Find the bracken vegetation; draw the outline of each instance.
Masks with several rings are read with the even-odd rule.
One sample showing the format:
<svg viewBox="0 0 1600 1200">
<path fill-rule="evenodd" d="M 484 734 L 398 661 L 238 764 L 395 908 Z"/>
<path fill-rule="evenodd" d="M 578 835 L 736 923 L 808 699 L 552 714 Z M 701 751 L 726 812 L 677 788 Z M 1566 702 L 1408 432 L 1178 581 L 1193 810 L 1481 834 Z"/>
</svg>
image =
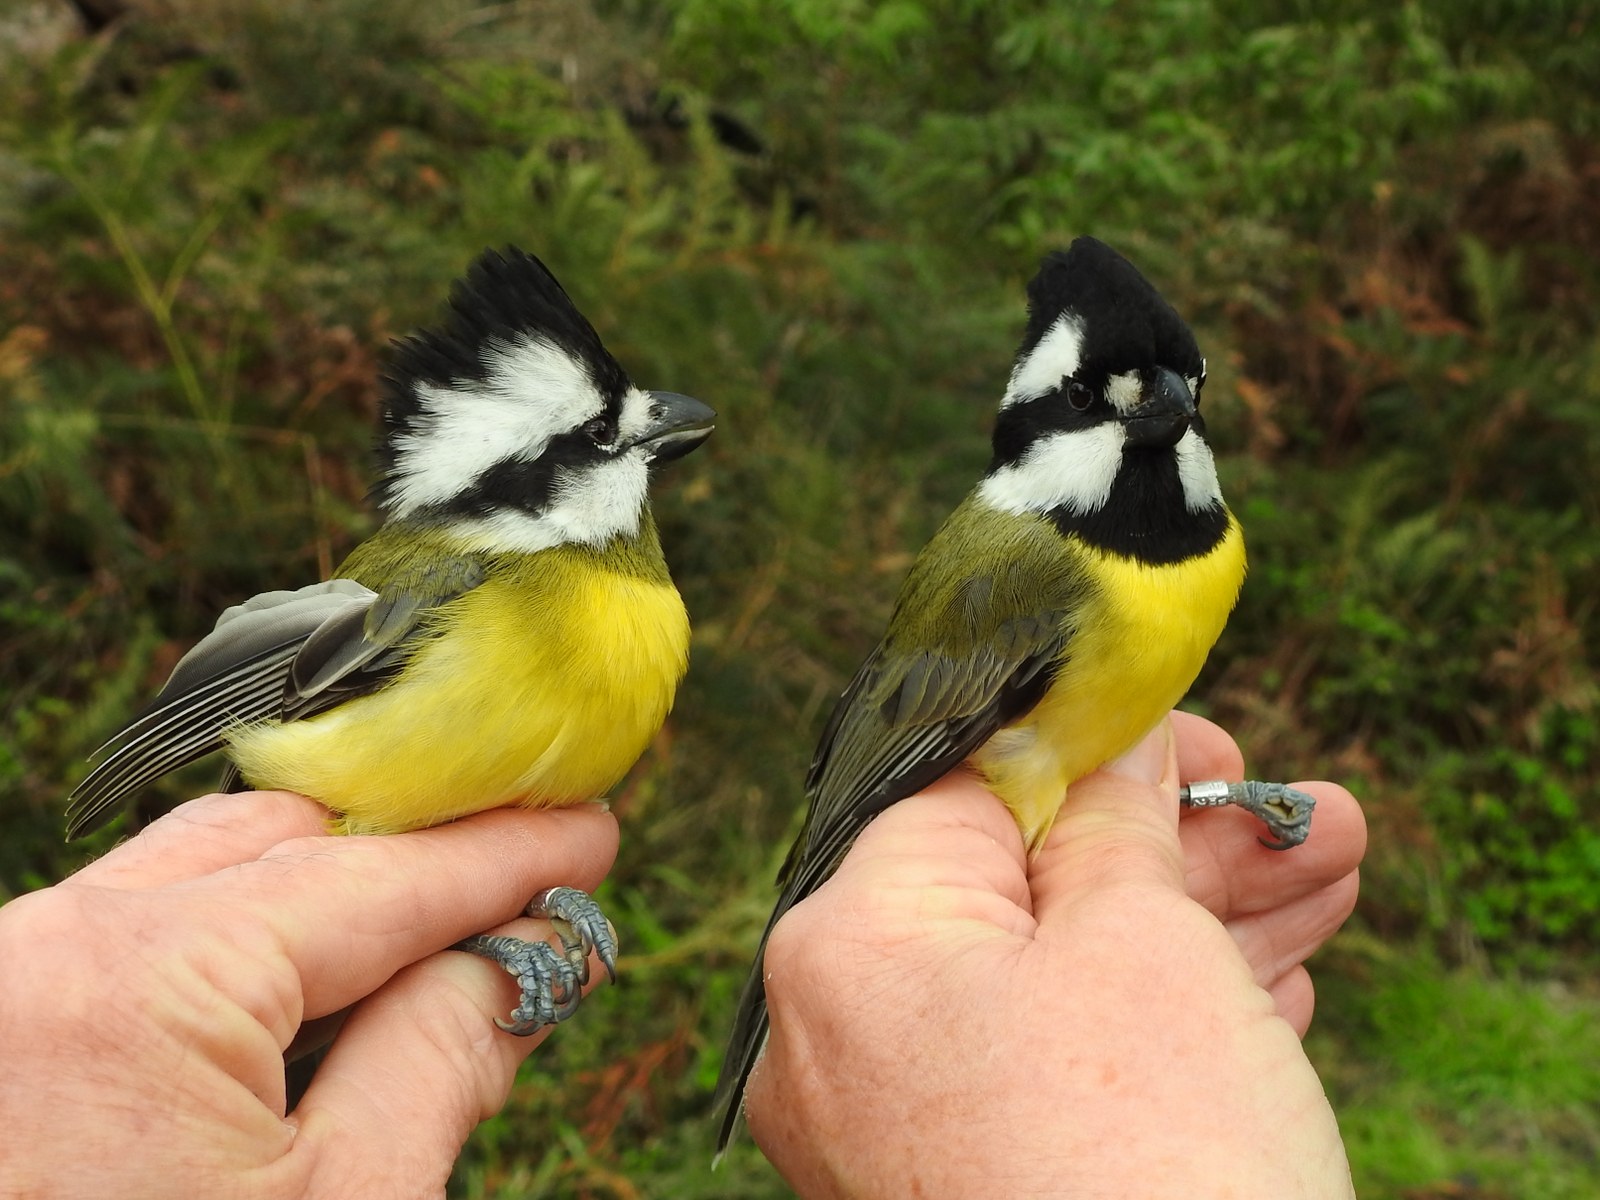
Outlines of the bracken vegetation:
<svg viewBox="0 0 1600 1200">
<path fill-rule="evenodd" d="M 384 344 L 435 312 L 449 282 L 481 247 L 512 242 L 544 256 L 637 380 L 707 398 L 722 414 L 713 442 L 663 477 L 656 512 L 696 629 L 691 675 L 667 730 L 615 799 L 624 847 L 604 896 L 622 931 L 623 976 L 533 1058 L 508 1108 L 469 1145 L 453 1185 L 460 1196 L 786 1196 L 750 1145 L 709 1172 L 709 1092 L 730 1013 L 801 800 L 800 783 L 821 716 L 881 627 L 909 557 L 976 476 L 1022 317 L 1021 286 L 1043 251 L 1092 232 L 1130 255 L 1192 321 L 1210 358 L 1209 418 L 1228 495 L 1250 535 L 1253 570 L 1241 607 L 1188 704 L 1233 729 L 1261 775 L 1345 780 L 1366 802 L 1373 840 L 1356 920 L 1313 964 L 1322 996 L 1310 1045 L 1344 1124 L 1364 1197 L 1580 1198 L 1600 1194 L 1600 1039 L 1596 659 L 1600 606 L 1600 7 L 1591 0 L 1088 0 L 1072 5 L 1011 0 L 516 0 L 128 0 L 83 6 L 114 19 L 91 31 L 65 6 L 35 0 L 0 14 L 0 899 L 54 881 L 84 859 L 59 840 L 64 795 L 93 749 L 228 603 L 327 571 L 370 526 L 362 501 Z M 147 795 L 146 815 L 211 785 L 203 767 Z"/>
</svg>

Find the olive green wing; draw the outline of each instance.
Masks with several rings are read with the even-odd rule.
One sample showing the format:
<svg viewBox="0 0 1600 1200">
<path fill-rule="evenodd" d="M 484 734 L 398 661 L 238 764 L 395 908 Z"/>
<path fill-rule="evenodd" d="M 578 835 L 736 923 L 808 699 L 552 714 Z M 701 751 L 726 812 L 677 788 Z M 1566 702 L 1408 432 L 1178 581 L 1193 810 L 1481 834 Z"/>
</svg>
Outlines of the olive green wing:
<svg viewBox="0 0 1600 1200">
<path fill-rule="evenodd" d="M 1009 546 L 963 537 L 960 509 L 920 557 L 904 588 L 885 637 L 854 676 L 827 721 L 807 781 L 810 806 L 804 826 L 779 875 L 781 893 L 762 939 L 736 1015 L 717 1090 L 722 1109 L 718 1146 L 725 1149 L 739 1121 L 742 1090 L 765 1044 L 768 1022 L 762 974 L 765 943 L 781 916 L 828 880 L 865 826 L 888 806 L 917 792 L 953 769 L 1000 729 L 1024 716 L 1043 696 L 1066 656 L 1086 585 L 1046 523 L 1020 524 L 1008 530 Z M 940 540 L 953 532 L 978 560 L 973 571 Z"/>
<path fill-rule="evenodd" d="M 843 694 L 824 731 L 806 783 L 812 803 L 804 826 L 779 878 L 785 894 L 807 895 L 830 875 L 866 824 L 887 807 L 921 790 L 952 770 L 1002 728 L 1027 714 L 1045 693 L 1059 668 L 1071 631 L 1067 613 L 1059 608 L 998 618 L 982 636 L 928 648 L 900 647 L 891 636 L 877 647 Z"/>
</svg>

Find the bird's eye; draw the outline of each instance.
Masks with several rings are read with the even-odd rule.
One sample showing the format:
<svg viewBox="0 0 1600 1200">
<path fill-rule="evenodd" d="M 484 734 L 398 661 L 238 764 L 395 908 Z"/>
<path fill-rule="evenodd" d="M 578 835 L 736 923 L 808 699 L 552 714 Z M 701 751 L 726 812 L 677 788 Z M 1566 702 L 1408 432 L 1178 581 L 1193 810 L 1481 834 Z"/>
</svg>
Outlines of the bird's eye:
<svg viewBox="0 0 1600 1200">
<path fill-rule="evenodd" d="M 583 433 L 598 445 L 605 445 L 610 439 L 610 429 L 609 424 L 604 417 L 597 417 L 585 423 L 582 429 Z"/>
<path fill-rule="evenodd" d="M 1094 396 L 1092 389 L 1087 385 L 1077 380 L 1073 380 L 1068 383 L 1066 390 L 1066 396 L 1069 406 L 1076 411 L 1085 411 L 1091 406 Z"/>
</svg>

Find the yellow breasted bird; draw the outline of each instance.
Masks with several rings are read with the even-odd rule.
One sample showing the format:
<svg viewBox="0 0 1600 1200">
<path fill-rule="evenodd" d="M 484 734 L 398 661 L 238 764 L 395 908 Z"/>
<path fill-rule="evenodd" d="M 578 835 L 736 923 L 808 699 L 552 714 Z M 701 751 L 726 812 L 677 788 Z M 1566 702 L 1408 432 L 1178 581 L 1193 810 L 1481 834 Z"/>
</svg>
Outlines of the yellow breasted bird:
<svg viewBox="0 0 1600 1200">
<path fill-rule="evenodd" d="M 454 289 L 445 321 L 396 342 L 382 388 L 381 477 L 373 492 L 386 521 L 325 583 L 259 595 L 229 610 L 176 667 L 147 712 L 115 735 L 71 798 L 68 838 L 97 829 L 137 788 L 197 758 L 223 748 L 232 762 L 224 783 L 305 794 L 332 808 L 339 833 L 408 831 L 498 806 L 552 807 L 590 800 L 617 783 L 661 728 L 687 664 L 690 624 L 662 554 L 647 495 L 651 467 L 690 452 L 710 434 L 714 413 L 697 399 L 635 387 L 551 273 L 535 256 L 510 248 L 482 254 Z M 572 1012 L 592 947 L 613 971 L 616 946 L 597 906 L 581 892 L 560 887 L 537 898 L 530 911 L 554 919 L 567 951 L 514 939 L 474 938 L 459 947 L 489 957 L 520 978 L 522 1002 L 503 1027 L 525 1034 Z"/>
<path fill-rule="evenodd" d="M 1040 849 L 1072 783 L 1128 750 L 1166 715 L 1191 685 L 1235 603 L 1247 570 L 1241 529 L 1223 501 L 1198 405 L 1206 364 L 1186 323 L 1130 263 L 1098 240 L 1080 237 L 1067 251 L 1049 255 L 1028 288 L 1029 317 L 994 427 L 992 460 L 983 478 L 918 555 L 897 600 L 886 633 L 846 688 L 823 731 L 807 780 L 809 813 L 779 876 L 780 894 L 739 1007 L 717 1091 L 724 1108 L 717 1147 L 725 1148 L 738 1122 L 743 1089 L 768 1035 L 762 953 L 776 921 L 829 879 L 862 829 L 879 813 L 968 761 L 1014 814 L 1030 852 Z M 1265 819 L 1282 849 L 1305 839 L 1313 799 L 1278 784 L 1192 784 L 1183 800 L 1198 805 L 1237 803 Z"/>
</svg>

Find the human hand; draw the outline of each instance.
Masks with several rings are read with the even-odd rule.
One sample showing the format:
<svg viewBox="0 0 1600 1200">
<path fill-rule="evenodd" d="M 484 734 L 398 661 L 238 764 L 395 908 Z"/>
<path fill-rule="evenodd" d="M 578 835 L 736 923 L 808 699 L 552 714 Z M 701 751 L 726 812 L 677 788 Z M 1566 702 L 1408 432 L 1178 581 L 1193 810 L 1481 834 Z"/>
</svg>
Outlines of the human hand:
<svg viewBox="0 0 1600 1200">
<path fill-rule="evenodd" d="M 592 889 L 608 870 L 618 844 L 615 820 L 595 807 L 555 811 L 495 810 L 434 829 L 382 837 L 328 837 L 325 809 L 288 792 L 207 796 L 184 805 L 57 886 L 21 897 L 0 909 L 0 1131 L 0 1195 L 30 1197 L 262 1197 L 439 1196 L 466 1135 L 504 1103 L 520 1062 L 543 1037 L 505 1037 L 493 1023 L 517 998 L 513 979 L 481 958 L 439 950 L 492 926 L 524 938 L 547 938 L 548 924 L 514 918 L 534 894 L 556 883 Z M 286 1117 L 283 1052 L 302 1023 L 355 1005 L 299 1106 Z"/>
<path fill-rule="evenodd" d="M 1014 821 L 972 775 L 957 772 L 870 824 L 832 880 L 781 920 L 766 948 L 770 1044 L 746 1091 L 751 1134 L 787 1180 L 805 1197 L 977 1196 L 1314 1197 L 1353 1195 L 1335 1118 L 1299 1041 L 1311 1019 L 1314 993 L 1303 962 L 1350 915 L 1366 831 L 1354 798 L 1335 783 L 1297 784 L 1318 798 L 1313 836 L 1301 847 L 1279 854 L 1257 844 L 1258 823 L 1232 809 L 1178 814 L 1179 780 L 1243 777 L 1239 750 L 1222 730 L 1199 718 L 1177 713 L 1127 757 L 1075 786 L 1043 851 L 1029 864 Z"/>
</svg>

